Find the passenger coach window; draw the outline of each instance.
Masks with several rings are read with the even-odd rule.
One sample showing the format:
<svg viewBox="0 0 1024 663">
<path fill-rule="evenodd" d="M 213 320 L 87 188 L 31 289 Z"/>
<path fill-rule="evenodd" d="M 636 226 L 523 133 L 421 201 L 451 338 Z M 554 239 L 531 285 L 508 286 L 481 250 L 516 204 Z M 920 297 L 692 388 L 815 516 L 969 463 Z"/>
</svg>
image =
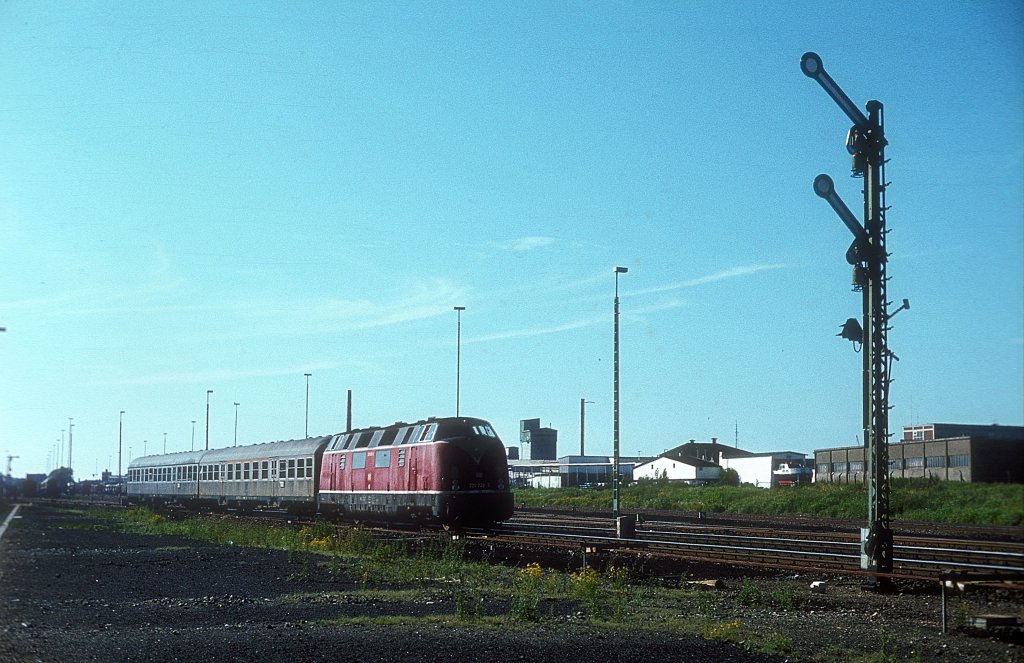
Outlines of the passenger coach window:
<svg viewBox="0 0 1024 663">
<path fill-rule="evenodd" d="M 287 461 L 287 478 L 295 478 L 295 459 L 291 459 Z"/>
<path fill-rule="evenodd" d="M 261 478 L 265 480 L 269 478 L 269 461 L 262 461 L 261 474 Z"/>
</svg>

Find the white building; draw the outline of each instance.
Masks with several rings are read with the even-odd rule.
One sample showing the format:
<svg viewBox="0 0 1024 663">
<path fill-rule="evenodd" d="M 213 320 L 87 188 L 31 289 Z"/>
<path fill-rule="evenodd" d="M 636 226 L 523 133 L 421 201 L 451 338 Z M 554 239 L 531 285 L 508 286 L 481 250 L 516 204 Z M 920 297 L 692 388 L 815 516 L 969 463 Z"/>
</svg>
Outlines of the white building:
<svg viewBox="0 0 1024 663">
<path fill-rule="evenodd" d="M 758 454 L 742 457 L 723 457 L 721 461 L 721 467 L 733 469 L 738 473 L 740 484 L 751 484 L 758 487 L 771 487 L 779 485 L 772 472 L 782 463 L 803 462 L 805 458 L 805 454 L 794 452 L 776 452 L 767 454 Z"/>
<path fill-rule="evenodd" d="M 647 479 L 654 480 L 665 479 L 672 481 L 700 484 L 717 481 L 720 475 L 721 467 L 712 462 L 690 457 L 672 457 L 662 456 L 636 467 L 633 473 L 634 479 Z"/>
</svg>

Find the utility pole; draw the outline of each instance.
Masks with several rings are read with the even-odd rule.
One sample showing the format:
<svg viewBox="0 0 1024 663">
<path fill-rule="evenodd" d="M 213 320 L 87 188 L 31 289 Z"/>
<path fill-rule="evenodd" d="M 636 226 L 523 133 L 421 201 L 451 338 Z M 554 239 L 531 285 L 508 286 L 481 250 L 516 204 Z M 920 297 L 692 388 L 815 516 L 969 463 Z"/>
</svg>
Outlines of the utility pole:
<svg viewBox="0 0 1024 663">
<path fill-rule="evenodd" d="M 580 400 L 580 455 L 585 457 L 585 404 L 593 404 L 593 401 L 589 401 L 582 398 Z"/>
<path fill-rule="evenodd" d="M 853 235 L 854 239 L 846 254 L 846 259 L 853 267 L 853 289 L 862 293 L 862 324 L 852 317 L 844 324 L 839 336 L 863 346 L 862 375 L 862 422 L 868 467 L 868 525 L 861 530 L 861 569 L 880 574 L 869 578 L 867 584 L 876 589 L 889 589 L 892 583 L 888 575 L 893 569 L 893 538 L 890 523 L 890 484 L 888 462 L 888 393 L 891 380 L 891 359 L 899 360 L 887 347 L 887 333 L 891 316 L 909 307 L 908 299 L 892 313 L 888 312 L 886 265 L 888 257 L 886 249 L 885 146 L 883 104 L 875 99 L 866 103 L 866 117 L 826 72 L 818 55 L 809 51 L 800 59 L 803 73 L 817 82 L 854 124 L 847 134 L 846 147 L 852 158 L 852 176 L 864 178 L 863 226 L 836 193 L 832 179 L 826 174 L 817 175 L 813 184 L 815 194 L 827 201 Z"/>
<path fill-rule="evenodd" d="M 118 477 L 121 477 L 122 459 L 123 429 L 123 418 L 125 411 L 121 410 L 119 413 L 119 432 L 118 455 L 119 460 L 118 465 Z"/>
<path fill-rule="evenodd" d="M 71 469 L 72 467 L 72 459 L 73 437 L 73 428 L 74 424 L 72 422 L 73 418 L 69 417 L 68 438 L 68 468 Z"/>
<path fill-rule="evenodd" d="M 210 410 L 210 396 L 213 392 L 213 390 L 209 389 L 207 390 L 206 407 L 206 427 L 205 446 L 205 450 L 209 450 L 209 444 Z"/>
<path fill-rule="evenodd" d="M 619 426 L 620 422 L 619 397 L 619 306 L 618 279 L 619 275 L 629 272 L 627 267 L 616 266 L 614 269 L 615 281 L 614 312 L 613 319 L 613 408 L 613 457 L 612 480 L 612 512 L 613 520 L 618 521 L 620 514 L 620 447 Z"/>
</svg>

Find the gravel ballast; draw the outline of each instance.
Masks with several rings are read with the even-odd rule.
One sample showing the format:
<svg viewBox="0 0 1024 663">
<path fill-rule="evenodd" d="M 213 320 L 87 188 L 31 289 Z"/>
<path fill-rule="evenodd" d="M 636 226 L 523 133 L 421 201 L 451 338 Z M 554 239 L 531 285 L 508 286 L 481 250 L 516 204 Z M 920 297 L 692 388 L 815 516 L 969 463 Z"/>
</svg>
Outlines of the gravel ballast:
<svg viewBox="0 0 1024 663">
<path fill-rule="evenodd" d="M 805 602 L 801 610 L 774 611 L 730 602 L 722 616 L 768 632 L 791 628 L 796 650 L 789 658 L 750 653 L 739 645 L 687 635 L 639 630 L 602 630 L 575 619 L 547 619 L 538 624 L 444 626 L 420 618 L 455 613 L 443 600 L 371 601 L 327 577 L 298 578 L 286 551 L 209 544 L 172 537 L 120 533 L 86 515 L 39 504 L 24 506 L 0 542 L 0 661 L 380 661 L 603 661 L 760 662 L 809 659 L 826 644 L 848 643 L 865 652 L 879 651 L 879 633 L 891 633 L 893 641 L 885 645 L 897 660 L 948 661 L 1020 661 L 1021 646 L 994 638 L 938 633 L 938 596 L 913 594 L 879 595 L 832 583 L 826 596 Z M 970 611 L 996 612 L 1013 608 L 1015 597 L 983 597 Z M 331 624 L 337 618 L 365 618 L 358 623 Z M 373 623 L 405 615 L 409 623 Z"/>
</svg>

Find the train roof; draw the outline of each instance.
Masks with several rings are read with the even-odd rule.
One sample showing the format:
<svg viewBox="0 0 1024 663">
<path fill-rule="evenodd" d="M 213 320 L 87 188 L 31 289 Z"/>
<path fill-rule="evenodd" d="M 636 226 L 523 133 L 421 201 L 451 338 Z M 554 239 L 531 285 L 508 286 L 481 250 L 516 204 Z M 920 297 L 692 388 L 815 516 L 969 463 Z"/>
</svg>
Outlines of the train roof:
<svg viewBox="0 0 1024 663">
<path fill-rule="evenodd" d="M 154 467 L 160 467 L 172 465 L 179 465 L 198 464 L 206 451 L 200 450 L 198 451 L 178 452 L 166 454 L 150 455 L 140 457 L 130 460 L 128 467 L 130 469 Z"/>
<path fill-rule="evenodd" d="M 201 463 L 214 463 L 252 460 L 286 456 L 296 456 L 311 455 L 320 451 L 332 437 L 330 436 L 320 436 L 303 439 L 254 444 L 241 446 L 210 450 L 202 458 Z"/>
</svg>

